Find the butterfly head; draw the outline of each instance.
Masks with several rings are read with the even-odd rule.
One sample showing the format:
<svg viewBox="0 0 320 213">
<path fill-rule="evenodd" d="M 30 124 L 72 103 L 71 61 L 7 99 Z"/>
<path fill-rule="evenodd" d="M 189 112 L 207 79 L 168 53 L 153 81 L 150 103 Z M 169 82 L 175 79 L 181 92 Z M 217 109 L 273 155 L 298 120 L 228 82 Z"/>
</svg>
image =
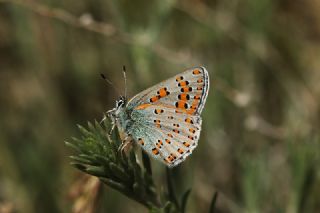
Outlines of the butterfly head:
<svg viewBox="0 0 320 213">
<path fill-rule="evenodd" d="M 121 108 L 123 108 L 124 107 L 126 103 L 126 99 L 125 96 L 120 96 L 119 100 L 116 101 L 116 109 Z"/>
<path fill-rule="evenodd" d="M 110 118 L 113 123 L 115 123 L 119 117 L 119 116 L 121 112 L 125 107 L 127 101 L 125 97 L 124 96 L 120 96 L 120 97 L 116 102 L 116 107 L 111 110 L 110 109 L 107 113 L 107 116 Z"/>
</svg>

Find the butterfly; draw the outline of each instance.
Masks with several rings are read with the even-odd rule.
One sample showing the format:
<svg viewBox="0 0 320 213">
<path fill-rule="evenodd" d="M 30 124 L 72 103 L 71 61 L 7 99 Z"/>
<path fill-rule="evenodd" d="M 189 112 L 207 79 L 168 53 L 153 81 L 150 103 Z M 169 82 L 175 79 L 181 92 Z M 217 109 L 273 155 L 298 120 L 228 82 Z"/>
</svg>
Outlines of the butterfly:
<svg viewBox="0 0 320 213">
<path fill-rule="evenodd" d="M 117 127 L 123 146 L 133 142 L 137 143 L 143 150 L 156 159 L 164 163 L 169 167 L 173 167 L 181 163 L 190 155 L 197 145 L 200 135 L 202 120 L 200 116 L 205 104 L 209 89 L 209 78 L 208 71 L 203 67 L 194 67 L 149 88 L 139 93 L 127 102 L 127 97 L 121 96 L 116 103 L 116 107 L 106 113 L 111 120 L 113 125 Z"/>
</svg>

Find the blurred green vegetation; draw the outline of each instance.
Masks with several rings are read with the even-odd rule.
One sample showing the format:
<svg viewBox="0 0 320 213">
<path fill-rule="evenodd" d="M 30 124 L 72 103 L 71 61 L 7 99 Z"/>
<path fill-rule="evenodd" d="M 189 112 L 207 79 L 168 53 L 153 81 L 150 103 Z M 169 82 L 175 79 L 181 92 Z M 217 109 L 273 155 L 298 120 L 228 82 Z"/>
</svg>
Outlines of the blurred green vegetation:
<svg viewBox="0 0 320 213">
<path fill-rule="evenodd" d="M 320 212 L 320 171 L 319 166 L 320 136 L 320 2 L 315 0 L 279 1 L 234 0 L 228 1 L 182 0 L 86 1 L 34 1 L 0 0 L 0 207 L 0 211 L 15 212 L 71 212 L 74 200 L 69 190 L 80 174 L 70 166 L 68 156 L 70 152 L 62 141 L 78 134 L 76 124 L 86 125 L 87 120 L 100 120 L 104 112 L 113 107 L 116 99 L 123 90 L 122 66 L 127 65 L 130 96 L 191 66 L 203 65 L 210 72 L 211 88 L 203 115 L 203 128 L 199 145 L 192 156 L 180 166 L 172 171 L 177 192 L 181 194 L 188 188 L 192 188 L 186 212 L 208 212 L 213 192 L 218 191 L 217 208 L 218 212 Z M 145 208 L 107 187 L 102 187 L 97 212 L 146 212 Z M 165 167 L 156 162 L 152 162 L 157 187 L 165 181 Z M 99 73 L 104 73 L 120 90 L 115 91 L 99 78 Z"/>
</svg>

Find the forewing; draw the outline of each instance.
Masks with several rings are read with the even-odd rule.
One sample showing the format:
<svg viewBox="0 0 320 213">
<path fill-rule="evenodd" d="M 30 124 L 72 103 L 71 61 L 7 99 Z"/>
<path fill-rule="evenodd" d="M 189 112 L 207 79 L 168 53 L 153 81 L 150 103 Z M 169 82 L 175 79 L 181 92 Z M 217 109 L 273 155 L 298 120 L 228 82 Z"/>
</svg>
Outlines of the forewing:
<svg viewBox="0 0 320 213">
<path fill-rule="evenodd" d="M 209 76 L 207 70 L 203 67 L 195 67 L 177 75 L 171 78 L 145 90 L 133 97 L 129 102 L 127 106 L 127 110 L 142 110 L 152 105 L 161 105 L 169 107 L 173 107 L 179 112 L 186 113 L 190 115 L 199 115 L 203 109 L 207 96 L 209 88 Z"/>
</svg>

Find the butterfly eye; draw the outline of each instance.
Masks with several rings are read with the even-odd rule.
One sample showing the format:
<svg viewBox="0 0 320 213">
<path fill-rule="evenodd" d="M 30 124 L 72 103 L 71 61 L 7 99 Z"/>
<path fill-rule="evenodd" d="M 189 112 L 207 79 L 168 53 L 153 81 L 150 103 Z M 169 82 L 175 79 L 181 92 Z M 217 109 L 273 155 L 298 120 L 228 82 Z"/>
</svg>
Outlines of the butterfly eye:
<svg viewBox="0 0 320 213">
<path fill-rule="evenodd" d="M 125 97 L 121 96 L 120 98 L 116 103 L 116 107 L 118 108 L 124 105 L 126 101 Z"/>
</svg>

